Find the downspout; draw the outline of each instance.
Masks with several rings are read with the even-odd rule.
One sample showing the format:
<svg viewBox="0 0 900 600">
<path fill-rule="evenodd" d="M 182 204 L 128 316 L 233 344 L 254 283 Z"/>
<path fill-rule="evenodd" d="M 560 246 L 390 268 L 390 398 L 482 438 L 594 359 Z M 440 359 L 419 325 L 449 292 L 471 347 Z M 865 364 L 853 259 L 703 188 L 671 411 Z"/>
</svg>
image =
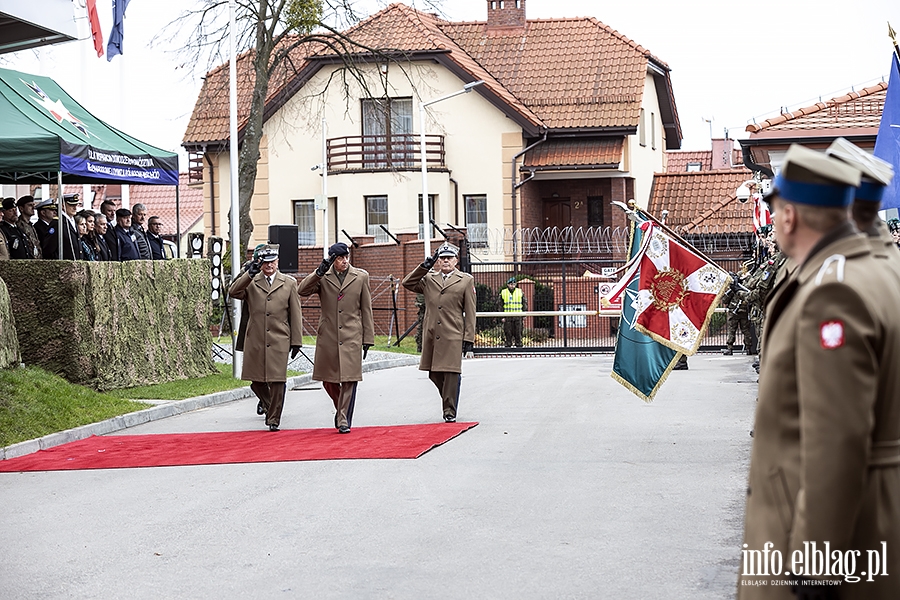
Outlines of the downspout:
<svg viewBox="0 0 900 600">
<path fill-rule="evenodd" d="M 543 138 L 528 146 L 513 157 L 512 162 L 512 187 L 511 198 L 512 202 L 513 258 L 513 262 L 518 262 L 518 246 L 516 238 L 516 231 L 518 223 L 517 218 L 516 192 L 519 186 L 516 182 L 516 167 L 518 158 L 537 146 L 543 143 L 547 140 L 547 132 L 545 131 Z M 530 177 L 526 181 L 532 179 Z"/>
<path fill-rule="evenodd" d="M 457 225 L 460 223 L 459 216 L 459 205 L 458 182 L 451 177 L 449 177 L 449 181 L 453 184 L 454 188 L 454 221 Z"/>
<path fill-rule="evenodd" d="M 770 178 L 774 178 L 774 174 L 772 170 L 766 167 L 753 162 L 749 148 L 741 144 L 743 161 L 744 166 L 753 172 L 760 172 Z"/>
<path fill-rule="evenodd" d="M 215 183 L 214 172 L 214 165 L 204 147 L 204 155 L 208 163 L 210 170 L 210 197 L 211 219 L 211 236 L 216 236 L 215 211 L 215 196 L 214 187 Z"/>
</svg>

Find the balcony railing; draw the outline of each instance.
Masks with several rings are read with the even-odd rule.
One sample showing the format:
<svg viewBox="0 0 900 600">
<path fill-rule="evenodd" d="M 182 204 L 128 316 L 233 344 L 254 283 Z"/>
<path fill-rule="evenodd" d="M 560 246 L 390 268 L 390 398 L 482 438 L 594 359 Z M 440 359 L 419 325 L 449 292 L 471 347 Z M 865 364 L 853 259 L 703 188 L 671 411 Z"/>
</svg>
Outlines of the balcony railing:
<svg viewBox="0 0 900 600">
<path fill-rule="evenodd" d="M 416 133 L 390 136 L 351 136 L 327 139 L 327 148 L 328 168 L 330 172 L 353 171 L 401 170 L 414 170 L 421 169 L 420 154 L 420 138 Z M 444 137 L 440 135 L 425 135 L 426 164 L 429 169 L 445 168 L 445 156 Z"/>
</svg>

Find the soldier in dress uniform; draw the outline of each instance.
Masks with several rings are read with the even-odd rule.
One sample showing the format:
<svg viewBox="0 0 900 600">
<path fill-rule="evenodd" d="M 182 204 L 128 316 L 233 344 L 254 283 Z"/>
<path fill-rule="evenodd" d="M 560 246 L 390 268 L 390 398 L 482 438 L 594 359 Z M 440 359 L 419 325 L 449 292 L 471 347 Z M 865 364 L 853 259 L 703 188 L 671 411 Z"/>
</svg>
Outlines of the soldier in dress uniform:
<svg viewBox="0 0 900 600">
<path fill-rule="evenodd" d="M 46 236 L 42 241 L 42 254 L 44 258 L 54 260 L 83 260 L 83 255 L 80 247 L 78 230 L 74 220 L 74 215 L 78 212 L 79 194 L 65 194 L 63 202 L 63 214 L 51 221 Z M 59 237 L 61 231 L 62 237 L 62 256 L 59 255 Z"/>
<path fill-rule="evenodd" d="M 429 372 L 429 377 L 438 389 L 442 397 L 443 417 L 446 422 L 456 422 L 461 375 L 462 356 L 472 357 L 475 337 L 476 299 L 473 277 L 456 269 L 460 249 L 448 243 L 443 243 L 435 253 L 405 277 L 401 284 L 412 292 L 424 294 L 426 307 L 422 351 L 419 368 Z M 437 263 L 438 271 L 431 270 Z"/>
<path fill-rule="evenodd" d="M 298 291 L 300 296 L 319 295 L 321 311 L 317 334 L 312 380 L 322 381 L 325 391 L 333 401 L 335 412 L 334 424 L 339 433 L 345 434 L 351 431 L 357 388 L 362 378 L 362 361 L 366 358 L 368 350 L 374 345 L 374 325 L 368 272 L 350 265 L 348 246 L 341 241 L 330 246 L 328 258 L 324 259 L 317 269 L 301 282 Z"/>
<path fill-rule="evenodd" d="M 779 285 L 768 303 L 746 510 L 745 532 L 738 589 L 740 599 L 895 598 L 900 585 L 900 368 L 900 285 L 873 254 L 869 239 L 858 232 L 849 219 L 848 209 L 860 180 L 860 170 L 824 154 L 794 144 L 787 152 L 771 193 L 776 234 L 781 250 L 798 265 L 788 280 Z M 834 565 L 834 556 L 855 557 L 853 565 L 842 559 L 843 573 L 827 572 L 809 562 L 813 552 L 829 552 L 826 563 Z M 781 558 L 781 562 L 760 564 L 764 556 Z"/>
<path fill-rule="evenodd" d="M 35 199 L 30 195 L 26 195 L 19 198 L 16 204 L 19 210 L 19 217 L 16 224 L 20 231 L 26 236 L 29 249 L 32 258 L 42 258 L 41 247 L 40 240 L 34 227 L 31 222 L 31 218 L 35 214 L 36 206 Z"/>
<path fill-rule="evenodd" d="M 247 323 L 242 343 L 235 349 L 244 351 L 241 379 L 252 381 L 250 388 L 258 398 L 257 414 L 266 414 L 265 422 L 270 431 L 279 431 L 284 402 L 288 356 L 289 350 L 295 357 L 302 345 L 302 322 L 301 305 L 295 279 L 278 271 L 279 245 L 267 245 L 258 251 L 257 257 L 233 283 L 228 292 L 230 297 L 244 301 L 246 307 Z"/>
<path fill-rule="evenodd" d="M 29 247 L 27 238 L 16 225 L 18 217 L 15 199 L 11 197 L 2 199 L 2 210 L 0 210 L 0 234 L 5 237 L 10 259 L 27 259 L 35 257 Z"/>
</svg>

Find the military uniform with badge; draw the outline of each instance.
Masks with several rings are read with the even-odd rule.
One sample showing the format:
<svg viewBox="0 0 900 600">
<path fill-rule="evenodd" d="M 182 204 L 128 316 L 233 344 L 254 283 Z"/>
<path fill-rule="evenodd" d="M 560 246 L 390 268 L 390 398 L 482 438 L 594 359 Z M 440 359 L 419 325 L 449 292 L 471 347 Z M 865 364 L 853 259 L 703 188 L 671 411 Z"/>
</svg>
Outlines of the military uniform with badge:
<svg viewBox="0 0 900 600">
<path fill-rule="evenodd" d="M 79 201 L 79 194 L 65 194 L 63 205 L 64 214 L 50 222 L 46 235 L 42 241 L 42 254 L 45 259 L 58 260 L 83 260 L 78 231 L 73 219 L 78 209 Z M 60 234 L 62 238 L 62 257 L 60 253 Z"/>
<path fill-rule="evenodd" d="M 798 266 L 767 303 L 766 328 L 747 495 L 743 557 L 780 555 L 782 561 L 779 575 L 741 561 L 738 590 L 739 599 L 895 598 L 900 587 L 900 368 L 900 284 L 882 268 L 867 237 L 859 234 L 849 220 L 847 210 L 860 179 L 860 170 L 815 151 L 794 144 L 786 153 L 781 172 L 776 176 L 771 195 L 779 246 Z M 856 582 L 837 575 L 798 569 L 794 556 L 808 554 L 811 546 L 845 557 L 855 553 Z M 870 552 L 879 555 L 878 575 L 860 576 Z"/>
<path fill-rule="evenodd" d="M 299 284 L 298 294 L 303 297 L 318 294 L 321 307 L 321 314 L 317 328 L 316 347 L 312 379 L 322 381 L 324 389 L 332 400 L 335 410 L 334 424 L 339 433 L 350 433 L 352 423 L 358 384 L 362 379 L 362 363 L 368 351 L 374 344 L 374 322 L 368 272 L 350 265 L 349 258 L 349 247 L 341 241 L 330 246 L 328 257 Z"/>
<path fill-rule="evenodd" d="M 302 345 L 302 318 L 300 298 L 297 293 L 297 280 L 278 271 L 279 245 L 267 245 L 258 251 L 256 260 L 252 261 L 233 283 L 228 292 L 229 297 L 245 302 L 247 319 L 245 333 L 236 349 L 244 352 L 241 379 L 251 381 L 251 389 L 258 398 L 257 413 L 266 415 L 265 421 L 270 431 L 279 431 L 284 402 L 288 356 L 291 351 L 295 357 Z"/>
<path fill-rule="evenodd" d="M 446 242 L 435 253 L 405 277 L 402 282 L 403 286 L 412 292 L 424 294 L 426 308 L 422 351 L 419 369 L 429 371 L 429 377 L 441 394 L 444 421 L 455 422 L 457 414 L 463 355 L 472 356 L 475 337 L 476 299 L 473 277 L 456 269 L 460 249 Z M 437 264 L 438 270 L 431 270 Z"/>
</svg>

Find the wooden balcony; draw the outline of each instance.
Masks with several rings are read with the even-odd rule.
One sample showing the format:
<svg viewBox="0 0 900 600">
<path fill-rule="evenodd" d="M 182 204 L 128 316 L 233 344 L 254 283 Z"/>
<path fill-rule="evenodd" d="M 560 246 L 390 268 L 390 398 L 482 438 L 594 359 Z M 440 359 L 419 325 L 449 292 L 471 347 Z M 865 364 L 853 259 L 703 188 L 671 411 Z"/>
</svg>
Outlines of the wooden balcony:
<svg viewBox="0 0 900 600">
<path fill-rule="evenodd" d="M 390 136 L 351 136 L 327 139 L 327 156 L 329 172 L 361 172 L 411 170 L 420 170 L 420 137 L 416 133 Z M 443 135 L 425 135 L 426 164 L 428 169 L 446 169 L 444 139 Z"/>
</svg>

